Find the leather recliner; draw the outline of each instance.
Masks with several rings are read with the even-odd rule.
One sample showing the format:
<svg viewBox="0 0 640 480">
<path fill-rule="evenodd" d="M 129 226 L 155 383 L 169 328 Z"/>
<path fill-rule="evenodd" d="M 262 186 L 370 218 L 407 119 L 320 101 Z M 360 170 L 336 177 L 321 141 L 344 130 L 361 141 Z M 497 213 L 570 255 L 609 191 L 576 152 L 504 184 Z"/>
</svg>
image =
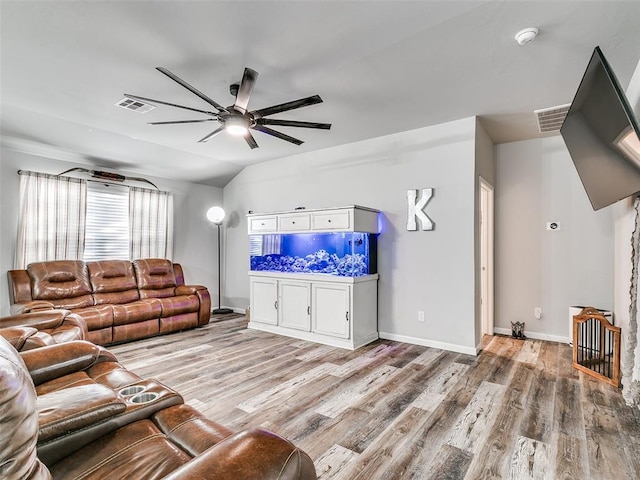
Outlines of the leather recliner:
<svg viewBox="0 0 640 480">
<path fill-rule="evenodd" d="M 150 408 L 132 411 L 129 404 L 134 396 L 157 391 L 159 383 L 151 381 L 151 386 L 121 366 L 111 353 L 87 342 L 73 342 L 45 347 L 20 354 L 4 339 L 0 339 L 0 478 L 23 479 L 154 479 L 283 480 L 316 480 L 316 474 L 311 458 L 288 441 L 268 431 L 256 428 L 236 433 L 204 417 L 193 408 L 183 403 L 180 396 L 166 387 L 169 401 Z M 39 457 L 39 439 L 44 438 L 48 442 L 60 440 L 45 464 Z M 122 385 L 147 387 L 143 392 L 127 395 Z M 73 442 L 65 442 L 64 437 L 80 430 L 80 436 Z M 94 424 L 107 425 L 106 430 L 92 429 Z M 112 418 L 121 418 L 117 423 L 109 424 Z M 84 435 L 84 430 L 91 430 L 91 435 Z"/>
<path fill-rule="evenodd" d="M 14 315 L 0 318 L 0 335 L 6 339 L 18 350 L 29 350 L 34 348 L 77 340 L 85 340 L 88 335 L 87 326 L 83 319 L 67 310 L 47 310 Z"/>
</svg>

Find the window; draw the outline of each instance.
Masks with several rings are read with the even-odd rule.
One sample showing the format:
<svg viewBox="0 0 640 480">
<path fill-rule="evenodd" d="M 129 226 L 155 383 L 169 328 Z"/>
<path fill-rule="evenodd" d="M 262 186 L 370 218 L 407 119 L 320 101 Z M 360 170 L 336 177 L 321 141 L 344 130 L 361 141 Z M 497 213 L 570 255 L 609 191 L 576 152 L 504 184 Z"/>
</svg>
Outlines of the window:
<svg viewBox="0 0 640 480">
<path fill-rule="evenodd" d="M 89 261 L 112 259 L 129 260 L 129 188 L 121 185 L 104 184 L 91 181 L 87 183 L 87 195 L 84 260 Z"/>
<path fill-rule="evenodd" d="M 15 264 L 15 269 L 23 269 L 33 262 L 56 260 L 77 260 L 94 261 L 110 259 L 165 258 L 171 260 L 173 251 L 173 198 L 170 192 L 131 187 L 117 184 L 83 180 L 75 178 L 27 171 L 18 171 L 21 176 L 20 189 L 20 213 Z"/>
</svg>

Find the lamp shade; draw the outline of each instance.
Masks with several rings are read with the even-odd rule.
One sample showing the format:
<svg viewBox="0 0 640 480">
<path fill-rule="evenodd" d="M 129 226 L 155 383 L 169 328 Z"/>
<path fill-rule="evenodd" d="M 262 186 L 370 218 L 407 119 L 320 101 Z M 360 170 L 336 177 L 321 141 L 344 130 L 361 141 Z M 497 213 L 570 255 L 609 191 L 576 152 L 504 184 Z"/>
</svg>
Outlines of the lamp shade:
<svg viewBox="0 0 640 480">
<path fill-rule="evenodd" d="M 217 224 L 221 224 L 225 216 L 225 212 L 223 208 L 218 206 L 214 206 L 209 209 L 206 214 L 207 219 L 212 223 Z"/>
</svg>

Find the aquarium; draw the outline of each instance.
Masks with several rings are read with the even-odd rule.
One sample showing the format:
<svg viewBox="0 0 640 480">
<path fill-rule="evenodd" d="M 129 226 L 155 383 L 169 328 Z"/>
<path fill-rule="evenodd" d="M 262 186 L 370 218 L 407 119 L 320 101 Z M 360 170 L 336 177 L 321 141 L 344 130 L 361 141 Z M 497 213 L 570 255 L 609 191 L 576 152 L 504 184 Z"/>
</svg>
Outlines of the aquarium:
<svg viewBox="0 0 640 480">
<path fill-rule="evenodd" d="M 250 270 L 255 271 L 267 271 L 293 273 L 327 274 L 336 276 L 355 277 L 377 273 L 376 256 L 376 235 L 371 233 L 353 232 L 341 232 L 339 233 L 307 233 L 250 235 Z"/>
</svg>

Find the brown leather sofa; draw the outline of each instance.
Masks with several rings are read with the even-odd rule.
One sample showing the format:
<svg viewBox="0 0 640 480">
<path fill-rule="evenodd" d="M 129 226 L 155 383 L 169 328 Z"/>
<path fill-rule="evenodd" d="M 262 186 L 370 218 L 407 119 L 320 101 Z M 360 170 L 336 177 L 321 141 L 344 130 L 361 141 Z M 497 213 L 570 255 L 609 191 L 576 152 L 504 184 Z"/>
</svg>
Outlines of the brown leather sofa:
<svg viewBox="0 0 640 480">
<path fill-rule="evenodd" d="M 27 350 L 53 344 L 86 339 L 88 335 L 87 326 L 83 319 L 67 310 L 46 310 L 48 311 L 33 312 L 0 318 L 0 335 L 6 339 L 18 350 Z"/>
<path fill-rule="evenodd" d="M 206 287 L 195 285 L 185 285 L 182 267 L 166 259 L 140 259 L 132 262 L 119 260 L 88 262 L 69 260 L 31 263 L 25 270 L 9 270 L 8 275 L 10 300 L 12 313 L 20 313 L 50 309 L 67 309 L 83 318 L 87 325 L 88 333 L 86 339 L 101 345 L 125 342 L 146 337 L 198 327 L 208 323 L 211 310 L 210 296 Z"/>
<path fill-rule="evenodd" d="M 81 341 L 43 347 L 20 354 L 4 339 L 0 339 L 0 479 L 137 479 L 298 480 L 316 480 L 316 474 L 311 458 L 288 441 L 268 431 L 256 428 L 236 433 L 206 418 L 184 403 L 177 393 L 155 381 L 145 381 L 122 367 L 114 356 L 103 348 Z"/>
</svg>

